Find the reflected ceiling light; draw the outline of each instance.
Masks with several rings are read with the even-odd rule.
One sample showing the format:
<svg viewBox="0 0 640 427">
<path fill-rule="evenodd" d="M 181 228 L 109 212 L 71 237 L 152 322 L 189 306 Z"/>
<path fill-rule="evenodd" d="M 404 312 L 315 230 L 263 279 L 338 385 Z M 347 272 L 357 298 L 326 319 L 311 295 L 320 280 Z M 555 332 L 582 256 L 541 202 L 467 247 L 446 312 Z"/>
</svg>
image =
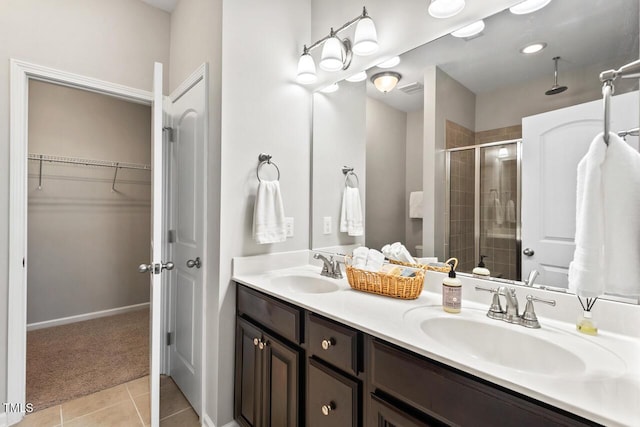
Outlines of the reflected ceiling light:
<svg viewBox="0 0 640 427">
<path fill-rule="evenodd" d="M 309 53 L 307 48 L 308 47 L 304 46 L 304 51 L 299 60 L 298 65 L 297 77 L 296 78 L 297 82 L 303 84 L 309 84 L 313 83 L 317 81 L 317 77 L 315 64 L 313 59 Z"/>
<path fill-rule="evenodd" d="M 499 158 L 503 158 L 508 157 L 509 153 L 507 148 L 505 147 L 501 147 L 498 151 L 498 156 Z"/>
<path fill-rule="evenodd" d="M 320 92 L 325 93 L 332 93 L 337 91 L 338 89 L 339 91 L 339 87 L 338 83 L 334 83 L 320 90 Z"/>
<path fill-rule="evenodd" d="M 365 71 L 362 71 L 344 79 L 347 81 L 352 82 L 359 82 L 367 79 L 367 75 Z"/>
<path fill-rule="evenodd" d="M 394 89 L 402 77 L 399 73 L 391 71 L 387 71 L 385 72 L 377 73 L 371 77 L 371 81 L 372 81 L 374 85 L 380 92 L 387 93 Z"/>
<path fill-rule="evenodd" d="M 547 45 L 546 43 L 542 42 L 538 42 L 527 45 L 520 49 L 520 53 L 527 54 L 531 54 L 539 52 L 543 50 Z"/>
<path fill-rule="evenodd" d="M 400 56 L 396 56 L 377 64 L 377 67 L 382 68 L 391 68 L 399 64 L 400 62 Z"/>
<path fill-rule="evenodd" d="M 466 38 L 474 36 L 482 32 L 485 28 L 485 24 L 483 20 L 479 20 L 460 29 L 452 32 L 451 35 L 455 37 L 462 38 Z"/>
<path fill-rule="evenodd" d="M 455 16 L 463 10 L 465 6 L 465 0 L 432 0 L 428 8 L 428 12 L 432 17 L 437 18 L 447 18 Z"/>
<path fill-rule="evenodd" d="M 331 27 L 330 34 L 308 46 L 305 45 L 298 63 L 298 71 L 296 79 L 301 84 L 313 84 L 317 79 L 314 60 L 310 53 L 315 48 L 323 46 L 319 65 L 322 70 L 331 72 L 335 71 L 346 70 L 350 65 L 353 53 L 363 56 L 372 54 L 378 50 L 377 32 L 373 21 L 368 15 L 365 7 L 362 14 L 344 24 L 336 30 Z M 356 23 L 353 46 L 348 38 L 341 39 L 338 34 Z"/>
<path fill-rule="evenodd" d="M 509 8 L 510 12 L 517 15 L 532 13 L 536 11 L 541 9 L 550 3 L 551 0 L 526 0 L 518 4 Z"/>
</svg>

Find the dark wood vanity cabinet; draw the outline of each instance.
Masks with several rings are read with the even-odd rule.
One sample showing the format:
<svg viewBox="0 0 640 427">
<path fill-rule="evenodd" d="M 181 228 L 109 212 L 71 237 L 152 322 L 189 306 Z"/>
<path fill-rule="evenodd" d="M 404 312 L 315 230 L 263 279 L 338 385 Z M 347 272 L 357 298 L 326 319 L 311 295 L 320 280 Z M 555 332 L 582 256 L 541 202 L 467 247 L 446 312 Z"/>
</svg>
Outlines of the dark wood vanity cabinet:
<svg viewBox="0 0 640 427">
<path fill-rule="evenodd" d="M 298 426 L 321 427 L 417 427 L 450 425 L 469 426 L 592 426 L 597 424 L 442 364 L 354 329 L 238 284 L 237 296 L 235 414 L 239 423 L 246 427 L 291 427 Z"/>
</svg>

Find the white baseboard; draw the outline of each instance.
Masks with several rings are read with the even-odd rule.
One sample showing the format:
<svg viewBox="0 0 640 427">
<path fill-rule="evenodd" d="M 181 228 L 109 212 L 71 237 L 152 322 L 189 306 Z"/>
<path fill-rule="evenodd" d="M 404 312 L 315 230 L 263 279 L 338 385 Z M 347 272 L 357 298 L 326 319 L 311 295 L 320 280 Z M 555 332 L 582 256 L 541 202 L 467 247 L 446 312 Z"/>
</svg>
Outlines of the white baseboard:
<svg viewBox="0 0 640 427">
<path fill-rule="evenodd" d="M 138 310 L 149 307 L 149 303 L 142 303 L 133 305 L 111 309 L 99 311 L 55 319 L 47 321 L 32 323 L 27 325 L 27 331 L 29 331 L 63 325 L 98 318 L 115 315 Z M 0 427 L 4 426 L 0 422 Z"/>
<path fill-rule="evenodd" d="M 216 427 L 216 426 L 207 414 L 202 415 L 202 427 Z M 221 427 L 242 427 L 234 420 Z"/>
<path fill-rule="evenodd" d="M 7 419 L 7 415 L 5 412 L 1 412 L 3 413 L 0 413 L 0 427 L 7 427 L 8 425 Z"/>
</svg>

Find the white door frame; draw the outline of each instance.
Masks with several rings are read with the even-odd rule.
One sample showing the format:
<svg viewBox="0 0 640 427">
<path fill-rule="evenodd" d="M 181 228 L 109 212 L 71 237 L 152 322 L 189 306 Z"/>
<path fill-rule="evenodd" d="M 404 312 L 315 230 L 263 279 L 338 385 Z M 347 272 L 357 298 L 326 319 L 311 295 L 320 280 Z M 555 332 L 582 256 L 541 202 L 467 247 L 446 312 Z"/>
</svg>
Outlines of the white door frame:
<svg viewBox="0 0 640 427">
<path fill-rule="evenodd" d="M 11 58 L 10 63 L 10 99 L 9 196 L 9 253 L 8 320 L 7 389 L 7 401 L 13 404 L 18 403 L 22 411 L 7 413 L 7 420 L 9 425 L 16 423 L 24 416 L 26 393 L 26 356 L 27 268 L 25 262 L 27 255 L 27 205 L 28 201 L 27 186 L 28 124 L 28 96 L 29 80 L 33 79 L 98 93 L 150 106 L 153 100 L 152 92 L 141 90 Z"/>
</svg>

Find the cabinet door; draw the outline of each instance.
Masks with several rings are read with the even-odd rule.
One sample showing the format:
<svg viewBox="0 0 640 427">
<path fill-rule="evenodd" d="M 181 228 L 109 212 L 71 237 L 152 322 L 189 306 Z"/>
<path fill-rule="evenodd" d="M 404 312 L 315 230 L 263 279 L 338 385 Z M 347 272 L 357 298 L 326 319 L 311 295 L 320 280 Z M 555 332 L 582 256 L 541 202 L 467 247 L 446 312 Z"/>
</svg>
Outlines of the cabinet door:
<svg viewBox="0 0 640 427">
<path fill-rule="evenodd" d="M 257 328 L 241 318 L 237 318 L 236 337 L 235 407 L 235 416 L 238 421 L 245 426 L 252 427 L 256 427 L 260 426 L 262 422 L 261 417 L 261 374 L 262 368 L 261 359 L 262 353 L 259 349 L 258 344 L 262 338 L 262 332 Z"/>
<path fill-rule="evenodd" d="M 308 427 L 322 427 L 326 426 L 339 427 L 357 427 L 361 425 L 360 420 L 359 401 L 360 387 L 358 382 L 343 375 L 313 359 L 309 357 L 308 368 L 308 376 L 307 413 Z"/>
<path fill-rule="evenodd" d="M 263 349 L 264 357 L 263 385 L 264 425 L 275 427 L 296 427 L 300 425 L 299 421 L 300 415 L 299 409 L 300 393 L 300 376 L 301 358 L 300 351 L 286 345 L 270 336 L 264 335 L 265 344 Z"/>
<path fill-rule="evenodd" d="M 406 413 L 386 402 L 374 394 L 370 394 L 370 413 L 368 419 L 368 423 L 369 427 L 423 427 L 442 426 L 445 425 L 436 421 L 432 423 L 426 423 L 410 416 Z"/>
</svg>

